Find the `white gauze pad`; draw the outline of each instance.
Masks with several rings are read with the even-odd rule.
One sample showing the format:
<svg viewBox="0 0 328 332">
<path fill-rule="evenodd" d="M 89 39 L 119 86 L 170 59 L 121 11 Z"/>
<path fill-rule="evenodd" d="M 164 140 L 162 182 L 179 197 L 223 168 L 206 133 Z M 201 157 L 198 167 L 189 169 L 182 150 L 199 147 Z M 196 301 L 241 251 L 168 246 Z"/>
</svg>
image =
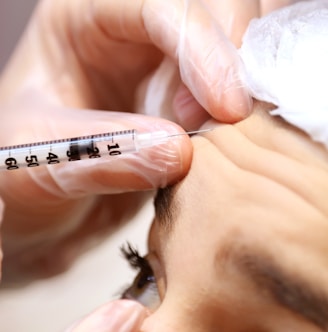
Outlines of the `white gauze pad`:
<svg viewBox="0 0 328 332">
<path fill-rule="evenodd" d="M 249 88 L 251 94 L 254 98 L 274 104 L 278 107 L 270 113 L 274 115 L 279 115 L 292 124 L 308 133 L 313 140 L 323 143 L 328 149 L 328 0 L 320 0 L 316 1 L 304 1 L 274 12 L 260 19 L 256 19 L 251 22 L 244 36 L 240 54 L 245 66 L 244 84 Z"/>
</svg>

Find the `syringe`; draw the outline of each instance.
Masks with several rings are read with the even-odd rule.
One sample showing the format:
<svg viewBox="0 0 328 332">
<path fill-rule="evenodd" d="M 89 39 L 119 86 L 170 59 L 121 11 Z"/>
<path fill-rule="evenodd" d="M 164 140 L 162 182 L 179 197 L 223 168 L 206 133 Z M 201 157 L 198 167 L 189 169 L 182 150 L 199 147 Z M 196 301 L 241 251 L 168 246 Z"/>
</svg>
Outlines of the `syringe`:
<svg viewBox="0 0 328 332">
<path fill-rule="evenodd" d="M 2 147 L 0 147 L 0 170 L 15 170 L 28 167 L 37 167 L 41 165 L 52 165 L 80 160 L 84 160 L 107 157 L 116 157 L 125 154 L 138 152 L 141 149 L 148 148 L 163 143 L 170 138 L 181 135 L 192 135 L 205 130 L 174 134 L 170 134 L 165 131 L 159 131 L 143 133 L 139 133 L 134 129 L 120 131 L 69 138 L 39 142 Z"/>
</svg>

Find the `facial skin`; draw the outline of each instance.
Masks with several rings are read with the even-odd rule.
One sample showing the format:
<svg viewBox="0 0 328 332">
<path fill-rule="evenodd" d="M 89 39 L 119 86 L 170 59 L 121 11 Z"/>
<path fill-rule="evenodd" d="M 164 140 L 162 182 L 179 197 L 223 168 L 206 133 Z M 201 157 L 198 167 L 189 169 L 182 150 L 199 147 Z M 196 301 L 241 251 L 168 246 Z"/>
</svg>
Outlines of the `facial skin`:
<svg viewBox="0 0 328 332">
<path fill-rule="evenodd" d="M 155 202 L 156 214 L 149 236 L 149 253 L 147 258 L 156 278 L 161 300 L 159 308 L 144 321 L 141 332 L 191 332 L 237 332 L 328 331 L 328 206 L 327 202 L 328 182 L 328 154 L 322 147 L 312 142 L 307 136 L 278 119 L 268 115 L 263 104 L 257 104 L 251 117 L 235 125 L 214 125 L 216 129 L 201 136 L 193 136 L 194 154 L 191 170 L 184 180 L 172 187 L 159 191 Z"/>
</svg>

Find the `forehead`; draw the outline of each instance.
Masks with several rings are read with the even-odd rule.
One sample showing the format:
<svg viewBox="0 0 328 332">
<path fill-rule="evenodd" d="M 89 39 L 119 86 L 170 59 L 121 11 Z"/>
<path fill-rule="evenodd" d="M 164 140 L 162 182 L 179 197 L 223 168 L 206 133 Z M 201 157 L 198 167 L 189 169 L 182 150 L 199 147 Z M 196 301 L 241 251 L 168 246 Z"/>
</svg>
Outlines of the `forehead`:
<svg viewBox="0 0 328 332">
<path fill-rule="evenodd" d="M 193 137 L 194 154 L 190 172 L 181 182 L 171 188 L 159 191 L 156 201 L 156 226 L 152 236 L 162 252 L 166 268 L 171 271 L 170 278 L 175 281 L 181 273 L 181 284 L 186 287 L 186 272 L 190 279 L 197 274 L 196 283 L 216 274 L 211 269 L 226 260 L 233 269 L 237 266 L 238 276 L 248 276 L 248 281 L 257 280 L 256 285 L 260 284 L 268 290 L 273 298 L 282 305 L 300 313 L 318 324 L 326 324 L 327 308 L 326 300 L 328 273 L 328 214 L 326 200 L 328 189 L 328 175 L 326 164 L 318 153 L 312 154 L 311 145 L 294 136 L 281 141 L 282 132 L 280 127 L 278 141 L 269 129 L 265 130 L 258 126 L 224 126 L 202 137 Z M 307 303 L 306 307 L 293 307 L 289 300 L 296 304 Z M 218 280 L 222 283 L 222 276 L 229 270 L 224 269 Z M 314 314 L 311 308 L 321 308 L 316 311 L 320 316 Z M 302 293 L 305 284 L 310 292 Z M 299 282 L 295 282 L 295 275 Z"/>
<path fill-rule="evenodd" d="M 192 287 L 206 283 L 206 287 L 200 289 L 210 289 L 206 299 L 211 299 L 212 305 L 207 307 L 215 308 L 224 299 L 226 311 L 230 311 L 229 302 L 236 306 L 241 301 L 248 304 L 248 308 L 243 310 L 240 314 L 241 321 L 247 321 L 264 322 L 275 313 L 279 313 L 280 321 L 284 320 L 286 311 L 300 316 L 322 328 L 326 328 L 328 323 L 328 299 L 327 268 L 322 262 L 318 265 L 312 263 L 316 260 L 317 252 L 312 252 L 312 257 L 303 254 L 312 244 L 301 240 L 302 246 L 296 255 L 292 244 L 288 246 L 289 242 L 283 241 L 279 244 L 274 239 L 278 234 L 271 233 L 269 238 L 259 239 L 255 231 L 250 233 L 243 231 L 244 219 L 240 228 L 234 226 L 232 231 L 218 219 L 205 220 L 198 216 L 197 220 L 190 217 L 190 212 L 186 220 L 184 204 L 188 201 L 181 199 L 179 203 L 179 213 L 165 214 L 170 226 L 162 229 L 160 243 L 161 241 L 165 266 L 169 286 L 173 284 L 181 277 L 183 289 L 177 288 L 182 297 L 185 288 L 197 295 L 198 291 Z M 185 193 L 180 187 L 161 192 L 157 199 L 162 199 L 162 195 L 169 195 L 163 201 L 168 203 L 168 207 L 176 205 L 175 197 Z M 316 273 L 307 273 L 310 265 Z M 158 227 L 163 227 L 162 220 L 157 220 Z M 163 241 L 164 232 L 170 240 Z M 264 316 L 259 319 L 258 314 L 262 312 Z M 189 212 L 193 211 L 193 206 L 189 206 Z M 287 234 L 287 238 L 292 239 L 291 234 Z M 214 297 L 219 294 L 218 299 L 214 301 Z M 253 310 L 257 308 L 255 318 Z M 244 316 L 248 311 L 247 320 Z M 317 278 L 318 272 L 322 278 Z M 186 272 L 188 276 L 188 283 L 186 279 Z M 202 215 L 206 218 L 207 212 Z M 324 257 L 328 257 L 328 251 Z M 306 269 L 299 268 L 300 265 Z"/>
<path fill-rule="evenodd" d="M 187 289 L 186 272 L 189 279 L 202 284 L 206 282 L 213 294 L 233 299 L 231 303 L 242 301 L 249 304 L 249 320 L 255 306 L 257 311 L 271 312 L 271 308 L 283 308 L 289 312 L 300 316 L 320 327 L 326 328 L 328 320 L 328 267 L 326 262 L 328 257 L 327 236 L 328 232 L 327 221 L 312 209 L 289 209 L 289 204 L 285 205 L 286 196 L 274 195 L 269 191 L 266 195 L 260 192 L 260 196 L 250 194 L 246 191 L 237 190 L 238 194 L 229 188 L 228 192 L 221 182 L 214 179 L 221 179 L 222 174 L 211 176 L 201 168 L 193 167 L 187 177 L 180 184 L 160 191 L 156 198 L 157 213 L 156 223 L 160 233 L 160 241 L 170 286 L 181 275 L 182 285 Z M 260 297 L 265 298 L 264 306 L 256 307 Z M 285 311 L 272 310 L 280 313 L 280 320 Z M 221 290 L 224 284 L 229 294 Z M 250 293 L 246 293 L 244 289 L 251 289 Z M 263 317 L 254 321 L 267 320 Z M 259 188 L 253 187 L 255 193 Z"/>
<path fill-rule="evenodd" d="M 251 149 L 246 157 L 239 148 L 244 148 L 243 144 L 235 145 L 244 141 L 249 141 L 248 137 L 243 136 L 231 141 L 234 136 L 230 131 L 231 125 L 228 131 L 218 132 L 202 137 L 193 137 L 194 155 L 190 171 L 182 181 L 174 186 L 163 189 L 159 191 L 155 200 L 156 212 L 156 222 L 166 242 L 174 232 L 174 241 L 188 244 L 191 238 L 199 246 L 215 249 L 222 239 L 237 243 L 241 241 L 251 245 L 258 246 L 282 254 L 287 250 L 293 258 L 295 263 L 302 265 L 304 259 L 312 260 L 314 265 L 321 266 L 326 265 L 328 254 L 328 219 L 323 213 L 304 198 L 302 178 L 297 177 L 294 183 L 293 174 L 286 171 L 277 177 L 275 171 L 281 173 L 279 165 L 271 165 L 265 157 L 277 157 L 278 161 L 286 158 L 275 151 L 271 152 L 263 148 Z M 298 171 L 293 160 L 291 169 L 294 173 Z M 240 157 L 250 159 L 238 163 Z"/>
</svg>

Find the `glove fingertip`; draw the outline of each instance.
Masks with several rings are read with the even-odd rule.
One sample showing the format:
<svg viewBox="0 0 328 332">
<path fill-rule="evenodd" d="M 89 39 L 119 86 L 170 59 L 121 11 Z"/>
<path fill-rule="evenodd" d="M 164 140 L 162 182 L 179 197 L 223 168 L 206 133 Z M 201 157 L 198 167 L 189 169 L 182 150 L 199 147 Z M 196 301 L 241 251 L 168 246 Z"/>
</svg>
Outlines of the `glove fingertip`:
<svg viewBox="0 0 328 332">
<path fill-rule="evenodd" d="M 89 315 L 66 330 L 66 332 L 81 332 L 85 331 L 112 332 L 127 332 L 134 331 L 139 328 L 147 316 L 148 314 L 146 309 L 136 302 L 127 300 L 118 300 L 104 305 Z"/>
<path fill-rule="evenodd" d="M 239 121 L 247 117 L 252 112 L 253 106 L 253 100 L 246 88 L 240 85 L 238 86 L 228 88 L 223 92 L 220 100 L 218 101 L 219 105 L 214 105 L 216 104 L 210 106 L 211 113 L 214 118 L 221 121 L 229 123 Z"/>
</svg>

